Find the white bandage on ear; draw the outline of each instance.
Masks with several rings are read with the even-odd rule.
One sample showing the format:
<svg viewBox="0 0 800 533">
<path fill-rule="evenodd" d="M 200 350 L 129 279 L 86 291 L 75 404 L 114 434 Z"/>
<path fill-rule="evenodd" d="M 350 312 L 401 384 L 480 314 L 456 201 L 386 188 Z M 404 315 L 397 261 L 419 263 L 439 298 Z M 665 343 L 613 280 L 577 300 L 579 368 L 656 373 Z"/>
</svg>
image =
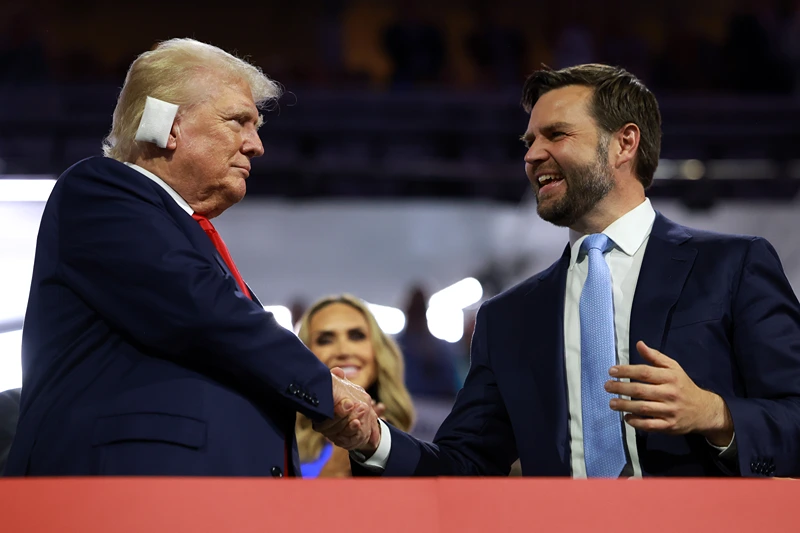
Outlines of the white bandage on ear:
<svg viewBox="0 0 800 533">
<path fill-rule="evenodd" d="M 147 96 L 144 110 L 135 138 L 136 141 L 150 142 L 155 144 L 161 148 L 166 148 L 168 140 L 174 120 L 180 106 Z"/>
</svg>

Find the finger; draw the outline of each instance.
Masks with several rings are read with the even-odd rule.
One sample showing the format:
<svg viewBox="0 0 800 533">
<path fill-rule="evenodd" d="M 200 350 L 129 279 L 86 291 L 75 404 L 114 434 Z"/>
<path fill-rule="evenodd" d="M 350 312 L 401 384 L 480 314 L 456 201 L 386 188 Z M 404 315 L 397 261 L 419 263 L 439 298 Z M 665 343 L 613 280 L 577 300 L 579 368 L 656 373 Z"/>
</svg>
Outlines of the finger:
<svg viewBox="0 0 800 533">
<path fill-rule="evenodd" d="M 340 379 L 345 380 L 345 373 L 342 369 L 338 367 L 335 367 L 331 369 L 331 374 L 332 374 Z"/>
<path fill-rule="evenodd" d="M 673 416 L 673 409 L 665 404 L 661 402 L 633 400 L 627 400 L 615 398 L 609 401 L 609 406 L 612 410 L 644 417 L 664 418 Z"/>
<path fill-rule="evenodd" d="M 674 377 L 674 372 L 672 369 L 658 368 L 648 365 L 617 365 L 609 368 L 609 373 L 612 377 L 620 379 L 625 378 L 636 381 L 653 384 L 661 384 L 671 382 Z"/>
<path fill-rule="evenodd" d="M 313 426 L 316 431 L 324 433 L 337 433 L 343 430 L 352 419 L 362 417 L 366 410 L 363 403 L 359 402 L 357 403 L 353 402 L 349 399 L 345 399 L 338 403 L 334 408 L 334 418 L 321 422 L 317 423 Z M 344 410 L 341 406 L 347 404 L 350 406 L 350 410 Z"/>
<path fill-rule="evenodd" d="M 363 439 L 362 422 L 356 418 L 352 420 L 344 420 L 335 426 L 330 427 L 327 431 L 321 431 L 322 434 L 337 444 L 350 442 L 355 440 L 357 441 Z"/>
<path fill-rule="evenodd" d="M 334 409 L 334 418 L 339 418 L 343 417 L 348 416 L 354 411 L 358 404 L 348 397 L 346 397 L 335 404 Z"/>
<path fill-rule="evenodd" d="M 636 399 L 640 400 L 663 401 L 668 399 L 669 394 L 664 388 L 671 388 L 670 386 L 647 384 L 649 383 L 629 382 L 610 380 L 605 383 L 604 388 L 609 393 Z"/>
<path fill-rule="evenodd" d="M 382 403 L 376 403 L 374 406 L 374 410 L 376 414 L 379 418 L 382 418 L 386 411 L 386 406 Z"/>
<path fill-rule="evenodd" d="M 672 424 L 664 419 L 656 418 L 647 418 L 631 414 L 627 414 L 623 417 L 626 423 L 635 429 L 651 432 L 674 433 Z"/>
<path fill-rule="evenodd" d="M 312 424 L 314 430 L 326 435 L 339 433 L 345 429 L 350 421 L 350 417 L 345 417 Z"/>
<path fill-rule="evenodd" d="M 649 347 L 642 341 L 638 341 L 636 345 L 637 350 L 642 357 L 649 363 L 657 367 L 664 368 L 672 368 L 675 361 L 659 351 Z"/>
</svg>

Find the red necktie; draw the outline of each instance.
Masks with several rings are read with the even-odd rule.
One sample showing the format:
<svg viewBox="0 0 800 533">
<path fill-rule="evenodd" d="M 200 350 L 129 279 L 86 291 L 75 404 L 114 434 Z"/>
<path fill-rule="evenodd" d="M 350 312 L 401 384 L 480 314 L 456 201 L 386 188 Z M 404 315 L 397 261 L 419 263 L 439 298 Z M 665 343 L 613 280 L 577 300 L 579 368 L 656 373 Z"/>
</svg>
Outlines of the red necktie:
<svg viewBox="0 0 800 533">
<path fill-rule="evenodd" d="M 234 263 L 232 258 L 223 240 L 212 224 L 209 219 L 204 216 L 195 213 L 192 216 L 200 225 L 203 230 L 204 230 L 227 265 L 242 292 L 250 299 L 250 295 L 245 283 Z"/>
<path fill-rule="evenodd" d="M 234 277 L 240 289 L 248 298 L 252 299 L 247 287 L 234 262 L 223 240 L 212 224 L 209 219 L 202 215 L 196 213 L 191 216 L 196 220 L 208 236 L 223 259 Z M 284 460 L 284 471 L 287 476 L 293 476 L 293 471 L 289 469 L 289 459 L 291 456 L 291 441 L 287 432 L 285 439 Z"/>
</svg>

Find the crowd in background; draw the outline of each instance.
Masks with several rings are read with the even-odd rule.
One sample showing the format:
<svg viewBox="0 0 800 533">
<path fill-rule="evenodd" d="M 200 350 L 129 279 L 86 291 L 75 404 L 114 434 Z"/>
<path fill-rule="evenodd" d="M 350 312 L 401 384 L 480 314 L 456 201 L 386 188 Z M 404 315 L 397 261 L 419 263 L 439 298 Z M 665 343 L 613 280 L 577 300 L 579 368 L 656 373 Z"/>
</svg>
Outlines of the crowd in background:
<svg viewBox="0 0 800 533">
<path fill-rule="evenodd" d="M 211 11 L 143 1 L 135 9 L 122 3 L 97 6 L 98 2 L 48 2 L 45 10 L 34 1 L 0 8 L 0 84 L 53 83 L 120 81 L 132 59 L 141 49 L 177 34 L 192 35 L 236 50 L 264 67 L 265 72 L 290 88 L 300 86 L 405 90 L 416 88 L 439 88 L 465 90 L 515 90 L 527 74 L 543 63 L 556 68 L 593 61 L 624 66 L 659 93 L 800 94 L 800 3 L 796 0 L 753 0 L 652 3 L 627 0 L 591 4 L 574 0 L 554 2 L 500 0 L 379 2 L 366 0 L 311 0 L 294 6 L 270 1 L 247 7 L 253 24 L 244 35 L 237 25 L 220 25 Z"/>
</svg>

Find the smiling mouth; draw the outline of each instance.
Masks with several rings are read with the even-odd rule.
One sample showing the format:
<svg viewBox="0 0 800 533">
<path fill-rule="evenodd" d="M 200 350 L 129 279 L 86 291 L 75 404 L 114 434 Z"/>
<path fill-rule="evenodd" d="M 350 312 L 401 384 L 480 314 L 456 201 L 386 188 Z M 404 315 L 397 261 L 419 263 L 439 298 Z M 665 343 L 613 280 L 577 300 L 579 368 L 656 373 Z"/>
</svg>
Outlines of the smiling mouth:
<svg viewBox="0 0 800 533">
<path fill-rule="evenodd" d="M 559 187 L 564 181 L 564 177 L 559 174 L 542 174 L 537 179 L 537 197 L 547 193 Z"/>
<path fill-rule="evenodd" d="M 563 177 L 559 174 L 543 174 L 536 179 L 540 189 L 544 187 L 549 184 L 558 182 L 563 181 Z"/>
</svg>

